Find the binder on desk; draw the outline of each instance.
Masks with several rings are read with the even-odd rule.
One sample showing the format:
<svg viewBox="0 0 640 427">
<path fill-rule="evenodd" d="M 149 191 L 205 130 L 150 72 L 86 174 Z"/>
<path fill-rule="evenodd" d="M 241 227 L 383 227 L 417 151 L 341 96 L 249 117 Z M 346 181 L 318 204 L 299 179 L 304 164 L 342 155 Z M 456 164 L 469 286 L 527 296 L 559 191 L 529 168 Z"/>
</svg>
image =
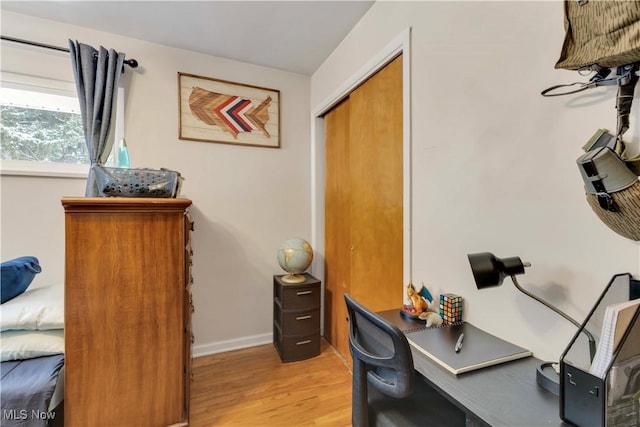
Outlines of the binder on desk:
<svg viewBox="0 0 640 427">
<path fill-rule="evenodd" d="M 594 375 L 600 378 L 605 378 L 610 365 L 622 339 L 637 311 L 640 306 L 640 299 L 636 299 L 606 306 L 602 330 L 598 347 L 589 372 Z M 635 354 L 639 353 L 637 349 Z"/>
<path fill-rule="evenodd" d="M 430 358 L 455 375 L 474 370 L 530 356 L 532 352 L 502 339 L 484 331 L 467 322 L 462 322 L 433 328 L 422 328 L 404 332 L 410 345 Z M 454 351 L 456 344 L 461 334 L 464 334 L 462 346 L 459 352 Z"/>
<path fill-rule="evenodd" d="M 640 427 L 640 303 L 633 291 L 639 284 L 628 272 L 614 275 L 562 355 L 560 361 L 560 418 L 575 425 L 593 425 L 611 427 Z M 587 343 L 583 336 L 584 331 L 594 332 L 597 346 L 595 357 L 591 360 Z M 595 335 L 601 330 L 600 336 Z"/>
</svg>

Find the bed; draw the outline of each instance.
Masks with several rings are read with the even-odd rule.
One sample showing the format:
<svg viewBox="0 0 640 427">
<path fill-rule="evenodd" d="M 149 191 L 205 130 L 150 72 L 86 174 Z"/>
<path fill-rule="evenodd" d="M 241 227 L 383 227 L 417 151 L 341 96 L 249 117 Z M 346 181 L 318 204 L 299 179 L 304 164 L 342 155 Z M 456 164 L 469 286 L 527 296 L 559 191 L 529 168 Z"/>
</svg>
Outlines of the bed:
<svg viewBox="0 0 640 427">
<path fill-rule="evenodd" d="M 1 404 L 0 426 L 39 427 L 63 425 L 64 367 L 64 336 L 63 332 L 64 314 L 64 303 L 63 286 L 43 286 L 35 283 L 30 286 L 32 278 L 41 271 L 37 259 L 30 257 L 22 257 L 2 264 L 2 298 L 0 322 L 1 328 L 0 400 Z M 18 290 L 6 288 L 11 280 L 19 282 Z M 23 266 L 20 262 L 26 265 L 24 274 L 18 274 Z M 7 273 L 7 265 L 12 266 Z"/>
<path fill-rule="evenodd" d="M 63 372 L 64 358 L 63 354 L 20 360 L 1 362 L 1 388 L 2 426 L 37 426 L 60 425 L 63 393 Z"/>
</svg>

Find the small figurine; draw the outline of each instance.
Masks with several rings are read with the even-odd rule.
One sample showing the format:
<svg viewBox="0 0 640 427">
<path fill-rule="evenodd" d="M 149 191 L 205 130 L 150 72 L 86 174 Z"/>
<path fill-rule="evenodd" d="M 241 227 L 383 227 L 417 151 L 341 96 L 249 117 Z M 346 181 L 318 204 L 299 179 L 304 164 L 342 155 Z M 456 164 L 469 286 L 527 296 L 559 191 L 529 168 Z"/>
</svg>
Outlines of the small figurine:
<svg viewBox="0 0 640 427">
<path fill-rule="evenodd" d="M 434 326 L 438 326 L 442 325 L 443 321 L 442 317 L 437 313 L 432 311 L 427 311 L 419 315 L 419 319 L 427 321 L 426 322 L 426 326 L 429 327 Z"/>
<path fill-rule="evenodd" d="M 419 315 L 424 312 L 428 311 L 428 303 L 416 290 L 412 282 L 409 282 L 407 289 L 407 295 L 409 298 L 413 307 L 415 315 Z"/>
</svg>

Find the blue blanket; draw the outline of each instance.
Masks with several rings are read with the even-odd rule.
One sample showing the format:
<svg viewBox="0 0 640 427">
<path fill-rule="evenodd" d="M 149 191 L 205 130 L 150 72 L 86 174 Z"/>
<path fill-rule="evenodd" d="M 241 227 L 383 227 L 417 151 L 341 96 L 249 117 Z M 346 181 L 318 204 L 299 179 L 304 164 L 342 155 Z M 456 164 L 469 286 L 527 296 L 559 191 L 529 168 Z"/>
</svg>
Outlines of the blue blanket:
<svg viewBox="0 0 640 427">
<path fill-rule="evenodd" d="M 52 422 L 56 414 L 48 411 L 50 402 L 56 386 L 59 373 L 64 363 L 64 354 L 55 355 L 23 360 L 1 362 L 1 377 L 0 398 L 1 404 L 0 425 L 5 426 L 35 427 L 46 426 Z"/>
</svg>

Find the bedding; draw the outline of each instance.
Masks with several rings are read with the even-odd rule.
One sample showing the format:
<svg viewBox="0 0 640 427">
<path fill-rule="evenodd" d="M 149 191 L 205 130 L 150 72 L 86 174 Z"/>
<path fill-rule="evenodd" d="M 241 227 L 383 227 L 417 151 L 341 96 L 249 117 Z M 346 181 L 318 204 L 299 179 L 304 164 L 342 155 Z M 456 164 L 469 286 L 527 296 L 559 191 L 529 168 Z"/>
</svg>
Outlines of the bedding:
<svg viewBox="0 0 640 427">
<path fill-rule="evenodd" d="M 1 343 L 0 348 L 1 362 L 19 360 L 64 353 L 64 334 L 62 329 L 55 330 L 35 331 L 25 331 L 19 330 L 5 331 L 0 334 Z"/>
<path fill-rule="evenodd" d="M 0 284 L 1 290 L 0 295 L 1 303 L 4 303 L 14 298 L 24 292 L 29 286 L 33 280 L 36 274 L 41 273 L 41 268 L 38 259 L 32 256 L 24 256 L 0 263 Z"/>
<path fill-rule="evenodd" d="M 64 341 L 64 286 L 30 286 L 34 278 L 42 269 L 35 257 L 22 257 L 2 263 L 2 303 L 0 307 L 0 352 L 1 366 L 0 400 L 1 404 L 0 425 L 33 427 L 63 425 L 63 399 Z"/>
<path fill-rule="evenodd" d="M 63 328 L 64 322 L 64 286 L 33 286 L 20 295 L 2 304 L 1 308 L 0 331 L 15 330 L 42 330 L 59 329 Z"/>
<path fill-rule="evenodd" d="M 0 363 L 1 380 L 2 386 L 0 392 L 0 397 L 2 413 L 0 417 L 0 425 L 5 426 L 35 427 L 46 426 L 54 422 L 57 414 L 50 406 L 57 387 L 62 385 L 60 374 L 64 363 L 64 356 L 60 354 L 23 360 L 9 361 Z"/>
</svg>

